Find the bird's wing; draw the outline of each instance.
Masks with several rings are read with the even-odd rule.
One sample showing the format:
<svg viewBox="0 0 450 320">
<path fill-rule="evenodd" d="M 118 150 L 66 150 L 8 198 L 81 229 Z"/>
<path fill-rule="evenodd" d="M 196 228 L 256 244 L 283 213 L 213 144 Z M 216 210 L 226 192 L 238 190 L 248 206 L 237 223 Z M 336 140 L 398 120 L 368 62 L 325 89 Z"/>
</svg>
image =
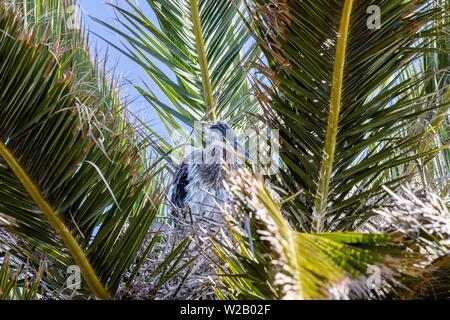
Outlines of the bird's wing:
<svg viewBox="0 0 450 320">
<path fill-rule="evenodd" d="M 172 204 L 177 208 L 181 209 L 185 207 L 185 202 L 187 195 L 187 185 L 189 181 L 188 176 L 188 164 L 182 163 L 179 169 L 176 174 L 174 181 L 172 185 L 171 196 L 170 200 Z"/>
</svg>

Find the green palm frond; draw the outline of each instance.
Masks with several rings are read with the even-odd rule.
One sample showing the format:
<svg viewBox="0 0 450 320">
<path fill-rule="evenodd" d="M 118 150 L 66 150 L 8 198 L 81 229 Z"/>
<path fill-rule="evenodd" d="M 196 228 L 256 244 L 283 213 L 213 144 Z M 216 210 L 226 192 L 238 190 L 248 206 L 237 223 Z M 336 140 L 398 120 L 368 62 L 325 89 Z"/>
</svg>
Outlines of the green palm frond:
<svg viewBox="0 0 450 320">
<path fill-rule="evenodd" d="M 78 265 L 84 280 L 79 294 L 104 298 L 113 297 L 127 272 L 140 265 L 135 261 L 159 208 L 163 195 L 156 182 L 155 173 L 144 167 L 140 161 L 140 150 L 131 130 L 121 127 L 127 122 L 113 109 L 108 109 L 107 101 L 81 89 L 86 88 L 85 79 L 76 80 L 77 73 L 71 73 L 70 63 L 61 64 L 58 48 L 36 41 L 34 32 L 23 32 L 23 20 L 14 8 L 0 4 L 0 70 L 2 75 L 0 85 L 0 213 L 14 219 L 13 233 L 24 242 L 25 248 L 10 248 L 15 257 L 36 262 L 36 252 L 40 252 L 49 261 L 44 280 L 56 292 L 58 297 L 71 294 L 66 285 L 68 266 Z"/>
<path fill-rule="evenodd" d="M 139 92 L 158 113 L 169 132 L 187 125 L 192 127 L 195 121 L 213 121 L 217 119 L 225 120 L 231 124 L 243 127 L 246 113 L 258 111 L 256 101 L 251 94 L 251 87 L 248 80 L 251 67 L 249 63 L 259 54 L 250 41 L 250 35 L 241 17 L 243 8 L 243 0 L 184 0 L 180 1 L 168 0 L 147 0 L 147 6 L 156 16 L 156 22 L 130 1 L 122 7 L 114 6 L 118 15 L 118 22 L 125 31 L 97 19 L 99 23 L 105 25 L 123 38 L 126 44 L 124 49 L 111 44 L 143 68 L 151 81 L 161 92 L 153 92 L 149 85 L 136 87 Z"/>
<path fill-rule="evenodd" d="M 280 129 L 281 156 L 285 166 L 274 182 L 291 194 L 303 193 L 283 207 L 290 212 L 292 221 L 296 228 L 320 232 L 327 230 L 350 230 L 371 216 L 371 210 L 385 195 L 382 184 L 394 186 L 415 172 L 409 164 L 420 158 L 431 159 L 444 146 L 418 151 L 417 146 L 427 132 L 427 128 L 405 135 L 421 116 L 430 111 L 448 107 L 449 100 L 441 101 L 448 88 L 448 83 L 440 87 L 432 94 L 418 94 L 437 70 L 423 70 L 412 77 L 401 77 L 401 73 L 418 63 L 418 59 L 426 52 L 439 51 L 448 55 L 448 48 L 434 48 L 439 39 L 445 36 L 444 25 L 432 24 L 436 20 L 448 15 L 448 8 L 428 7 L 426 1 L 382 0 L 370 2 L 381 10 L 381 25 L 379 29 L 368 28 L 368 1 L 351 0 L 341 1 L 330 0 L 312 1 L 287 0 L 283 1 L 260 1 L 251 10 L 268 63 L 259 69 L 269 77 L 270 85 L 264 80 L 259 83 L 260 99 L 265 106 L 266 113 L 273 127 Z M 449 66 L 440 65 L 441 69 Z"/>
<path fill-rule="evenodd" d="M 217 268 L 221 271 L 219 275 L 218 296 L 223 298 L 244 299 L 317 299 L 330 298 L 332 287 L 348 280 L 361 278 L 360 291 L 371 291 L 365 282 L 370 274 L 370 267 L 381 265 L 387 268 L 393 268 L 395 264 L 408 260 L 408 256 L 404 251 L 404 246 L 400 243 L 401 238 L 394 234 L 325 233 L 316 234 L 300 233 L 293 230 L 283 216 L 278 205 L 272 198 L 263 181 L 252 177 L 248 172 L 241 172 L 229 179 L 228 186 L 234 197 L 233 204 L 226 209 L 230 225 L 230 231 L 234 241 L 217 242 L 216 246 L 219 257 Z"/>
<path fill-rule="evenodd" d="M 39 298 L 39 291 L 41 291 L 40 285 L 40 281 L 43 271 L 43 267 L 34 274 L 34 279 L 32 279 L 26 267 L 24 272 L 18 267 L 14 266 L 11 262 L 9 254 L 2 254 L 0 251 L 0 259 L 1 263 L 0 272 L 0 300 L 33 300 Z"/>
<path fill-rule="evenodd" d="M 448 275 L 450 246 L 449 238 L 450 234 L 450 211 L 448 205 L 440 196 L 428 190 L 415 194 L 410 190 L 404 187 L 397 193 L 387 190 L 393 198 L 384 204 L 384 208 L 375 211 L 379 215 L 374 217 L 372 229 L 376 228 L 380 230 L 386 229 L 395 230 L 404 235 L 404 241 L 410 253 L 414 253 L 416 259 L 409 275 L 402 280 L 404 287 L 392 296 L 403 299 L 443 299 L 449 297 L 450 289 L 450 284 Z"/>
</svg>

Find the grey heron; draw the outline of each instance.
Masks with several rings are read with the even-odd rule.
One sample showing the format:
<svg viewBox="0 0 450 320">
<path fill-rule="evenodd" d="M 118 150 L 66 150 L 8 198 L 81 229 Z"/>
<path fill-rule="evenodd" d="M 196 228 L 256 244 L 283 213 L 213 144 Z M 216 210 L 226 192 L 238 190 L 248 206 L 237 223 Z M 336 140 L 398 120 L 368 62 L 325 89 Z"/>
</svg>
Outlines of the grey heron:
<svg viewBox="0 0 450 320">
<path fill-rule="evenodd" d="M 228 195 L 223 186 L 223 182 L 228 168 L 232 170 L 241 167 L 245 162 L 249 155 L 239 143 L 236 135 L 229 125 L 220 121 L 211 125 L 205 131 L 206 147 L 197 149 L 190 153 L 182 162 L 176 174 L 170 191 L 169 198 L 173 208 L 172 212 L 177 229 L 179 223 L 185 226 L 192 226 L 201 222 L 202 227 L 206 226 L 208 230 L 217 230 L 223 223 L 223 221 L 220 209 L 228 199 Z"/>
</svg>

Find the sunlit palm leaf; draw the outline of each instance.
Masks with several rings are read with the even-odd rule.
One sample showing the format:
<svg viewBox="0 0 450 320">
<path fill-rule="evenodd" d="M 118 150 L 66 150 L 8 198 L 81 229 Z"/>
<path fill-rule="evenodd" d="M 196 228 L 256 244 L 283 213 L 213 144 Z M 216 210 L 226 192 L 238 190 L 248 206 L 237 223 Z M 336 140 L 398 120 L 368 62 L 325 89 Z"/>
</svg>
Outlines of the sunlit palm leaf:
<svg viewBox="0 0 450 320">
<path fill-rule="evenodd" d="M 400 73 L 412 65 L 422 52 L 429 52 L 434 39 L 443 36 L 442 26 L 436 27 L 429 23 L 447 14 L 445 9 L 425 7 L 426 1 L 376 1 L 369 3 L 380 8 L 381 24 L 379 29 L 368 28 L 368 3 L 364 1 L 305 1 L 290 0 L 286 1 L 258 1 L 259 6 L 253 6 L 253 15 L 269 65 L 260 69 L 272 82 L 272 86 L 264 82 L 259 83 L 260 96 L 273 126 L 280 129 L 281 155 L 286 167 L 282 170 L 278 184 L 294 195 L 302 190 L 302 195 L 285 205 L 296 228 L 319 231 L 334 229 L 343 230 L 351 229 L 370 215 L 370 210 L 383 196 L 382 184 L 396 185 L 412 172 L 402 165 L 423 157 L 431 157 L 439 150 L 433 149 L 418 153 L 416 147 L 424 133 L 424 129 L 407 136 L 403 134 L 407 127 L 413 125 L 419 116 L 430 110 L 448 106 L 448 102 L 437 98 L 445 94 L 445 86 L 432 95 L 416 94 L 434 73 L 426 70 L 413 77 L 399 77 Z M 388 177 L 387 171 L 396 167 L 396 175 Z"/>
</svg>

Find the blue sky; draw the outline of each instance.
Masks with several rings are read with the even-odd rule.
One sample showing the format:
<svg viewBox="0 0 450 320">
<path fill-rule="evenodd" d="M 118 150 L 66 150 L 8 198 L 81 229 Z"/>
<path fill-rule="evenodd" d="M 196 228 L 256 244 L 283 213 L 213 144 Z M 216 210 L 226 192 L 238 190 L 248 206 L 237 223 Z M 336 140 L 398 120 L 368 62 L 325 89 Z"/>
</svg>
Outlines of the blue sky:
<svg viewBox="0 0 450 320">
<path fill-rule="evenodd" d="M 97 50 L 102 57 L 108 51 L 108 66 L 112 72 L 113 68 L 121 80 L 121 96 L 125 96 L 130 103 L 130 110 L 138 116 L 159 133 L 165 135 L 164 129 L 154 110 L 139 96 L 132 86 L 126 80 L 128 80 L 135 84 L 140 84 L 143 78 L 155 92 L 160 92 L 153 84 L 149 82 L 148 77 L 141 67 L 136 64 L 94 34 L 96 34 L 107 39 L 117 45 L 121 46 L 121 41 L 119 36 L 110 30 L 92 20 L 89 16 L 92 16 L 108 23 L 118 25 L 116 21 L 114 10 L 108 3 L 116 3 L 120 6 L 126 6 L 126 0 L 120 0 L 115 1 L 107 0 L 79 0 L 83 13 L 83 22 L 91 32 L 90 37 L 90 43 L 92 51 Z M 142 8 L 147 15 L 153 20 L 155 19 L 153 12 L 148 7 L 144 5 L 145 1 L 135 0 L 135 3 Z"/>
</svg>

